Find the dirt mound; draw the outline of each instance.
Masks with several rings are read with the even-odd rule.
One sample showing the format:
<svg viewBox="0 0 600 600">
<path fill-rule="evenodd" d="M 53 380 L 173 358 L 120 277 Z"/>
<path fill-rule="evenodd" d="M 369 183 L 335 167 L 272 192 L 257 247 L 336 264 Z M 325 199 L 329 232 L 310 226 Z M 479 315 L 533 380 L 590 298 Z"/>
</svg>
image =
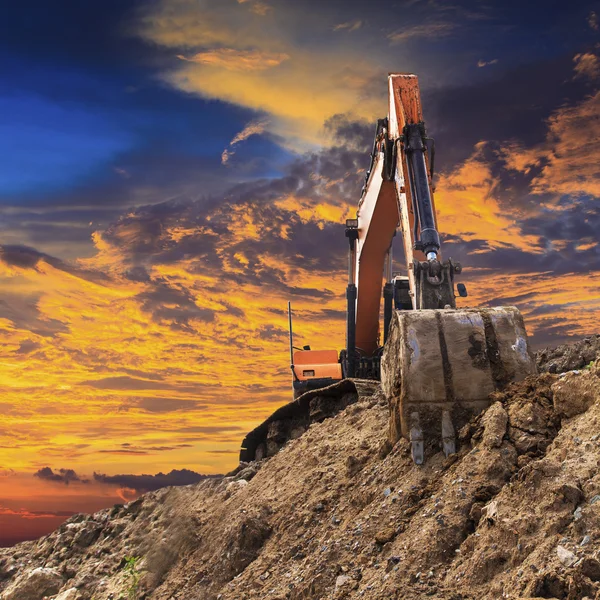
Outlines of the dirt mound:
<svg viewBox="0 0 600 600">
<path fill-rule="evenodd" d="M 585 338 L 572 344 L 566 344 L 553 348 L 544 348 L 536 353 L 536 361 L 539 372 L 561 373 L 584 368 L 592 362 L 600 359 L 600 335 L 594 335 Z"/>
<path fill-rule="evenodd" d="M 187 487 L 158 490 L 128 504 L 87 516 L 75 516 L 50 536 L 0 551 L 0 599 L 21 599 L 20 590 L 32 590 L 32 572 L 39 568 L 60 593 L 56 600 L 106 600 L 110 599 L 203 600 L 397 599 L 600 598 L 600 367 L 594 366 L 562 376 L 546 373 L 526 380 L 492 396 L 495 403 L 460 431 L 460 451 L 446 459 L 440 451 L 418 467 L 411 462 L 408 442 L 402 440 L 391 448 L 385 443 L 389 409 L 381 391 L 360 399 L 335 416 L 313 425 L 268 460 L 240 465 L 230 476 Z"/>
</svg>

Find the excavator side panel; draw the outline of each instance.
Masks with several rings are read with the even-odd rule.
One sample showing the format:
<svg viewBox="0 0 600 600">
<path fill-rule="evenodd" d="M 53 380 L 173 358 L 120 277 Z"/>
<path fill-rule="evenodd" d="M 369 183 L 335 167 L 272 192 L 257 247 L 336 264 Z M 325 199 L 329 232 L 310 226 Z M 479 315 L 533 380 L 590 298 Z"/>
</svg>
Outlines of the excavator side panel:
<svg viewBox="0 0 600 600">
<path fill-rule="evenodd" d="M 294 352 L 294 370 L 295 378 L 299 381 L 306 381 L 312 379 L 331 379 L 332 381 L 338 381 L 342 379 L 342 368 L 338 358 L 338 354 L 336 350 L 305 350 Z"/>
</svg>

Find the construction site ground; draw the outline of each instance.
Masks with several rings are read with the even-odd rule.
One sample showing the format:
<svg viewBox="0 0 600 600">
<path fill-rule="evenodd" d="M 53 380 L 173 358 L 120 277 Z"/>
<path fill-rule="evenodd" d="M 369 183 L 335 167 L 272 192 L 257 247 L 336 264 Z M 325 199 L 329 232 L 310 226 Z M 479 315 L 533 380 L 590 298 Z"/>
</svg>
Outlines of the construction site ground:
<svg viewBox="0 0 600 600">
<path fill-rule="evenodd" d="M 538 365 L 544 372 L 493 394 L 491 406 L 461 430 L 459 453 L 448 457 L 431 449 L 424 466 L 412 463 L 408 442 L 402 440 L 392 447 L 387 441 L 388 403 L 380 391 L 358 400 L 333 417 L 312 425 L 302 436 L 287 443 L 278 454 L 259 463 L 243 464 L 225 478 L 150 493 L 131 503 L 87 515 L 77 515 L 40 540 L 0 550 L 0 599 L 5 600 L 109 600 L 143 598 L 157 600 L 443 599 L 448 600 L 519 598 L 600 599 L 600 362 L 600 335 L 571 346 L 538 352 Z"/>
</svg>

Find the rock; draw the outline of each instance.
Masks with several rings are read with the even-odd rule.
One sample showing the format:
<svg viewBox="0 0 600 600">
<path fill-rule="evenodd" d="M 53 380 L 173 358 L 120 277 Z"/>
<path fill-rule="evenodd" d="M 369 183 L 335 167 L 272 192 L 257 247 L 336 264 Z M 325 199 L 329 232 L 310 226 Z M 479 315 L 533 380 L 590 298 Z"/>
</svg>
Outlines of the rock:
<svg viewBox="0 0 600 600">
<path fill-rule="evenodd" d="M 351 580 L 350 576 L 345 575 L 341 575 L 336 578 L 336 581 L 335 586 L 336 590 L 344 586 L 350 582 Z"/>
<path fill-rule="evenodd" d="M 378 531 L 375 536 L 375 540 L 377 544 L 383 545 L 393 540 L 396 536 L 396 528 L 391 526 L 385 528 Z"/>
<path fill-rule="evenodd" d="M 569 567 L 575 563 L 577 559 L 576 555 L 572 552 L 560 545 L 558 545 L 556 551 L 557 555 L 560 561 L 564 566 Z"/>
<path fill-rule="evenodd" d="M 550 407 L 545 407 L 539 402 L 531 402 L 529 398 L 525 398 L 511 404 L 508 410 L 509 420 L 508 434 L 519 454 L 526 454 L 529 452 L 536 452 L 545 448 L 549 442 L 549 438 L 552 438 L 554 433 L 549 426 Z"/>
<path fill-rule="evenodd" d="M 322 512 L 325 508 L 324 504 L 319 502 L 315 507 L 315 511 L 319 513 Z"/>
<path fill-rule="evenodd" d="M 401 558 L 397 556 L 390 556 L 387 560 L 386 572 L 388 572 L 392 570 L 401 560 Z"/>
<path fill-rule="evenodd" d="M 569 418 L 584 412 L 600 399 L 600 390 L 598 372 L 598 366 L 594 368 L 583 372 L 579 374 L 569 373 L 563 378 L 552 385 L 554 407 L 556 412 L 563 417 Z"/>
<path fill-rule="evenodd" d="M 83 548 L 87 547 L 94 543 L 98 538 L 102 530 L 102 525 L 99 523 L 92 522 L 84 524 L 86 525 L 81 528 L 75 538 L 74 543 Z"/>
<path fill-rule="evenodd" d="M 508 421 L 508 415 L 500 402 L 496 402 L 487 410 L 483 417 L 481 422 L 484 429 L 482 437 L 482 445 L 487 448 L 493 448 L 500 447 L 505 434 Z"/>
<path fill-rule="evenodd" d="M 251 465 L 244 468 L 238 472 L 236 476 L 236 480 L 241 480 L 250 481 L 256 474 L 258 470 L 255 465 Z"/>
<path fill-rule="evenodd" d="M 492 525 L 497 521 L 498 517 L 498 503 L 495 499 L 483 507 L 481 511 L 481 518 L 485 518 L 487 524 Z"/>
<path fill-rule="evenodd" d="M 339 525 L 341 522 L 341 518 L 340 520 L 337 516 L 333 516 L 332 519 L 332 524 L 335 525 Z"/>
<path fill-rule="evenodd" d="M 584 546 L 588 544 L 591 540 L 590 536 L 586 534 L 582 540 L 581 539 L 580 546 Z"/>
<path fill-rule="evenodd" d="M 67 590 L 62 592 L 55 597 L 54 600 L 80 600 L 81 596 L 79 590 L 76 588 L 71 588 Z"/>
<path fill-rule="evenodd" d="M 51 596 L 57 594 L 63 584 L 63 580 L 59 572 L 54 569 L 40 567 L 26 572 L 6 589 L 3 596 L 3 600 L 41 600 L 45 596 Z"/>
<path fill-rule="evenodd" d="M 380 444 L 380 445 L 378 449 L 378 457 L 382 460 L 389 455 L 389 454 L 393 448 L 393 444 L 387 439 Z"/>
<path fill-rule="evenodd" d="M 240 480 L 233 481 L 228 484 L 225 492 L 229 494 L 237 492 L 248 485 L 248 481 L 244 479 L 238 479 Z"/>
<path fill-rule="evenodd" d="M 577 520 L 581 519 L 582 515 L 582 509 L 583 508 L 579 507 L 574 511 L 573 515 L 575 520 Z"/>
<path fill-rule="evenodd" d="M 585 557 L 581 562 L 578 567 L 581 573 L 593 581 L 600 581 L 600 563 L 598 560 L 591 557 Z"/>
</svg>

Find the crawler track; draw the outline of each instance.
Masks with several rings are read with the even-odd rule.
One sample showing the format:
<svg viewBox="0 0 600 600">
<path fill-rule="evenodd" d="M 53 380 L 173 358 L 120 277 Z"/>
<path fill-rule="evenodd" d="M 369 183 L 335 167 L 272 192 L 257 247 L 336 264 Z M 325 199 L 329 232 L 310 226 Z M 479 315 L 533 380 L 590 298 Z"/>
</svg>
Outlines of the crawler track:
<svg viewBox="0 0 600 600">
<path fill-rule="evenodd" d="M 279 408 L 261 424 L 249 433 L 244 438 L 240 452 L 240 461 L 247 462 L 264 459 L 277 453 L 287 441 L 300 437 L 312 423 L 319 422 L 336 414 L 351 404 L 355 403 L 360 397 L 374 395 L 380 388 L 379 382 L 371 380 L 353 379 L 346 379 L 324 388 L 309 391 L 303 394 L 295 400 Z"/>
</svg>

